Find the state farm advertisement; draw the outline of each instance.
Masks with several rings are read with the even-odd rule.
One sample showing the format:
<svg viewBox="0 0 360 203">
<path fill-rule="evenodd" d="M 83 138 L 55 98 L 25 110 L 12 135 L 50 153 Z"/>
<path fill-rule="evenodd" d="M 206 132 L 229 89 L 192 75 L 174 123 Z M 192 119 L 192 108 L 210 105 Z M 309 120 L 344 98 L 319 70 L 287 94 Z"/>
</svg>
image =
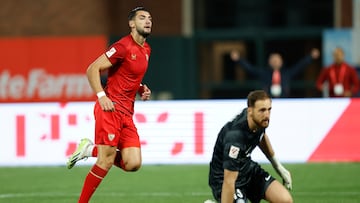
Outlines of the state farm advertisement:
<svg viewBox="0 0 360 203">
<path fill-rule="evenodd" d="M 266 132 L 269 136 L 278 158 L 283 162 L 294 162 L 301 163 L 305 162 L 340 161 L 360 161 L 360 138 L 357 134 L 360 130 L 357 119 L 360 114 L 360 99 L 274 99 L 270 124 Z M 217 134 L 223 125 L 239 113 L 246 104 L 245 100 L 191 100 L 189 101 L 137 101 L 135 105 L 136 111 L 134 118 L 141 140 L 143 160 L 144 164 L 206 164 L 210 161 Z M 93 140 L 94 129 L 93 108 L 93 102 L 71 102 L 69 103 L 30 103 L 0 104 L 0 126 L 2 137 L 0 144 L 0 166 L 56 165 L 65 165 L 67 158 L 75 149 L 81 138 L 87 137 Z M 259 149 L 255 149 L 251 157 L 260 162 L 268 162 Z M 79 162 L 81 164 L 93 164 L 96 158 L 89 158 L 88 160 Z"/>
<path fill-rule="evenodd" d="M 0 102 L 41 102 L 76 101 L 93 101 L 94 95 L 88 83 L 85 72 L 89 64 L 105 51 L 107 44 L 106 38 L 102 36 L 82 36 L 80 37 L 39 37 L 17 38 L 0 38 L 0 52 L 1 56 L 0 65 Z"/>
</svg>

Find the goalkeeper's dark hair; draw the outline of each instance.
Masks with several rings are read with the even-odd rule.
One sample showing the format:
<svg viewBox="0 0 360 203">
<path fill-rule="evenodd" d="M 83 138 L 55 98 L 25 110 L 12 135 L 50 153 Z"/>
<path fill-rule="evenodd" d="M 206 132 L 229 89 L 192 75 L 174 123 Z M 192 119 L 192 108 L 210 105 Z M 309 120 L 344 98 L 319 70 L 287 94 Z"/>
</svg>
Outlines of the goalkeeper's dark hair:
<svg viewBox="0 0 360 203">
<path fill-rule="evenodd" d="M 267 92 L 263 90 L 256 90 L 252 91 L 248 94 L 247 99 L 247 106 L 249 107 L 253 107 L 255 106 L 255 102 L 259 100 L 271 99 L 271 98 Z"/>
<path fill-rule="evenodd" d="M 144 11 L 149 12 L 146 8 L 142 6 L 139 6 L 130 11 L 128 15 L 128 19 L 129 21 L 132 20 L 133 20 L 133 19 L 136 15 L 137 11 Z"/>
</svg>

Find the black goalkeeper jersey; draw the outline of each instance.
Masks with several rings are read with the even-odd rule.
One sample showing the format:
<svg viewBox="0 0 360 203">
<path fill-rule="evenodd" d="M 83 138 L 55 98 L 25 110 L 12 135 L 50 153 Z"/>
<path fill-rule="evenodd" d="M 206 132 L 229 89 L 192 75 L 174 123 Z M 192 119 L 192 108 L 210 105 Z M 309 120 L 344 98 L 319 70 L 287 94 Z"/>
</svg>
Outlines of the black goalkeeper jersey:
<svg viewBox="0 0 360 203">
<path fill-rule="evenodd" d="M 236 184 L 239 188 L 249 182 L 251 177 L 252 169 L 257 164 L 251 160 L 251 153 L 259 143 L 265 133 L 265 129 L 259 130 L 253 133 L 249 128 L 247 120 L 247 108 L 246 108 L 231 121 L 225 124 L 219 133 L 214 148 L 212 159 L 210 163 L 209 182 L 210 187 L 216 190 L 220 190 L 222 186 L 224 175 L 224 169 L 227 169 L 231 171 L 238 171 L 239 173 Z"/>
</svg>

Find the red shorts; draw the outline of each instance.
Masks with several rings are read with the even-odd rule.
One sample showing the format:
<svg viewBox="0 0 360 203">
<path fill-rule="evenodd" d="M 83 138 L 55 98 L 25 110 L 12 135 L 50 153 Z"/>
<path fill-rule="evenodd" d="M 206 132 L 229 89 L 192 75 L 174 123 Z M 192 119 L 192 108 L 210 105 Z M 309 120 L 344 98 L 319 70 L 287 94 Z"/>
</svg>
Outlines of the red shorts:
<svg viewBox="0 0 360 203">
<path fill-rule="evenodd" d="M 110 112 L 106 112 L 102 110 L 98 102 L 97 101 L 94 108 L 95 126 L 95 144 L 114 146 L 117 146 L 118 149 L 121 149 L 129 147 L 140 147 L 140 142 L 139 137 L 137 132 L 137 128 L 136 128 L 131 115 L 127 115 L 119 111 Z"/>
</svg>

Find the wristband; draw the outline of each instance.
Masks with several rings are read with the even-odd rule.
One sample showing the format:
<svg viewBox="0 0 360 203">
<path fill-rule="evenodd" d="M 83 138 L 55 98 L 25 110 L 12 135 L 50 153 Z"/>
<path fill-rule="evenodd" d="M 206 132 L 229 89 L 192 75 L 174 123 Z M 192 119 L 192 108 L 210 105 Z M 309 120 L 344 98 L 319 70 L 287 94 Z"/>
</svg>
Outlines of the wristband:
<svg viewBox="0 0 360 203">
<path fill-rule="evenodd" d="M 101 91 L 96 94 L 98 98 L 99 99 L 104 96 L 106 96 L 105 92 L 103 91 Z"/>
</svg>

